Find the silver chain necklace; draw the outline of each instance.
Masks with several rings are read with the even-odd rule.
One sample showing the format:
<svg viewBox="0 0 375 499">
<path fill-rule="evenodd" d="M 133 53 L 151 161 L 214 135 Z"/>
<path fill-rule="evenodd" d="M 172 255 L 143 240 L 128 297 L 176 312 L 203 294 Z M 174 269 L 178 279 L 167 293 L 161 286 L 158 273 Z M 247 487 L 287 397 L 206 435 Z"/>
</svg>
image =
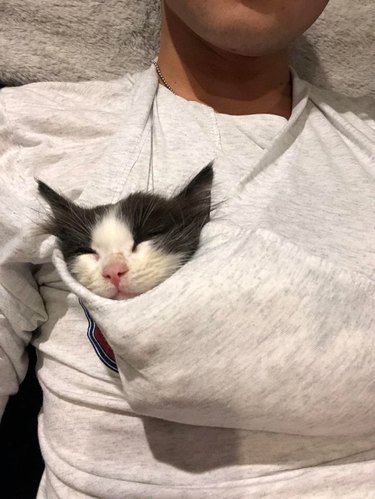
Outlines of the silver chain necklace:
<svg viewBox="0 0 375 499">
<path fill-rule="evenodd" d="M 176 95 L 176 93 L 173 89 L 167 82 L 163 74 L 162 73 L 157 61 L 152 61 L 152 62 L 154 65 L 158 75 L 160 79 L 166 88 L 175 95 Z"/>
</svg>

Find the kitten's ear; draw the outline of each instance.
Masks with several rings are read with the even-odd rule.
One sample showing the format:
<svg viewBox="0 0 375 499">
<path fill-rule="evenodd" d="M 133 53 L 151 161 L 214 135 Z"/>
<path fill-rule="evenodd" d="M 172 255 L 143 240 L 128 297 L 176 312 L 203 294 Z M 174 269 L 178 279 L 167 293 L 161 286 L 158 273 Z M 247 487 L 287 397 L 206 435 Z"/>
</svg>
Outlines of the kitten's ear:
<svg viewBox="0 0 375 499">
<path fill-rule="evenodd" d="M 176 199 L 185 199 L 194 202 L 194 200 L 202 202 L 204 199 L 210 204 L 211 196 L 211 192 L 214 173 L 213 170 L 213 160 L 197 174 L 181 191 L 176 197 Z"/>
<path fill-rule="evenodd" d="M 60 216 L 72 207 L 72 202 L 67 199 L 63 196 L 59 194 L 42 181 L 36 179 L 38 186 L 38 191 L 41 196 L 47 201 L 52 210 L 53 214 L 56 218 Z"/>
</svg>

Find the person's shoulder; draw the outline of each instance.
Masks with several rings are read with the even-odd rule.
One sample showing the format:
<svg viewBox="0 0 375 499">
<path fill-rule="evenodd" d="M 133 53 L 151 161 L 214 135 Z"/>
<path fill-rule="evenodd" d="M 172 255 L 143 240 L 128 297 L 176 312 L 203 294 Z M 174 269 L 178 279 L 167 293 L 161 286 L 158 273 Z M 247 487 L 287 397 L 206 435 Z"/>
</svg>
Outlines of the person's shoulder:
<svg viewBox="0 0 375 499">
<path fill-rule="evenodd" d="M 106 81 L 58 82 L 42 82 L 32 83 L 17 87 L 5 87 L 0 90 L 0 107 L 8 122 L 22 127 L 23 120 L 42 119 L 48 119 L 52 116 L 59 120 L 59 116 L 66 118 L 70 115 L 78 115 L 82 113 L 104 113 L 118 112 L 120 105 L 125 103 L 130 92 L 137 79 L 138 74 L 127 74 L 117 79 Z"/>
<path fill-rule="evenodd" d="M 370 127 L 375 130 L 375 98 L 371 96 L 352 97 L 335 92 L 331 90 L 320 88 L 310 84 L 310 98 L 313 103 L 327 114 L 334 114 L 339 115 L 341 119 L 353 125 L 357 125 L 360 123 Z"/>
</svg>

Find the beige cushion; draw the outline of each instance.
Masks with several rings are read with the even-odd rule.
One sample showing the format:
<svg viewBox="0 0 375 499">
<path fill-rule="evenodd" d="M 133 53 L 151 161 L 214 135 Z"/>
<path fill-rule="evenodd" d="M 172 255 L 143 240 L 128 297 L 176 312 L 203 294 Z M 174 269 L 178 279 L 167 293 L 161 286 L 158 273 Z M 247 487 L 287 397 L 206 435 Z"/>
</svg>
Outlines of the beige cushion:
<svg viewBox="0 0 375 499">
<path fill-rule="evenodd" d="M 159 25 L 159 0 L 0 0 L 0 81 L 6 84 L 18 84 L 43 80 L 60 80 L 109 79 L 147 67 L 157 50 Z M 375 32 L 375 0 L 331 0 L 324 14 L 302 39 L 297 43 L 292 55 L 293 64 L 302 76 L 320 86 L 331 88 L 350 95 L 375 94 L 374 76 Z"/>
</svg>

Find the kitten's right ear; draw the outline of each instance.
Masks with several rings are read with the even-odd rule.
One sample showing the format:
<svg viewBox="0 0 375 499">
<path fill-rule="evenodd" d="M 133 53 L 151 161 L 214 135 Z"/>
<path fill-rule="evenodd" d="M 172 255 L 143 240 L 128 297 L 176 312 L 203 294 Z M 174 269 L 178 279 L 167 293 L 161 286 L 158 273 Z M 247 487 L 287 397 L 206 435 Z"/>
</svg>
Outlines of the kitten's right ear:
<svg viewBox="0 0 375 499">
<path fill-rule="evenodd" d="M 57 217 L 65 212 L 70 209 L 72 205 L 71 201 L 70 201 L 63 196 L 59 194 L 46 184 L 40 180 L 36 179 L 38 186 L 38 191 L 41 196 L 47 201 L 55 217 Z"/>
</svg>

